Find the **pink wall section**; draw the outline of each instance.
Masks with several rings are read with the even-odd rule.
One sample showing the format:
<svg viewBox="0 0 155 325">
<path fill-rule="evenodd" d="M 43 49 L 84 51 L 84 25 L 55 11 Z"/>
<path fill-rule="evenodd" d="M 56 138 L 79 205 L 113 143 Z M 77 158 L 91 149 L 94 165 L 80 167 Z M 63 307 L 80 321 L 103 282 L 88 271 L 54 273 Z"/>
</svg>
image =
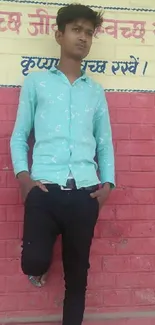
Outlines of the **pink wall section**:
<svg viewBox="0 0 155 325">
<path fill-rule="evenodd" d="M 155 309 L 155 296 L 154 292 L 155 286 L 155 94 L 143 93 L 107 93 L 113 132 L 114 146 L 115 147 L 117 176 L 116 177 L 117 187 L 101 213 L 95 232 L 95 236 L 92 247 L 91 258 L 92 266 L 89 276 L 89 283 L 87 297 L 87 313 L 124 311 L 151 310 Z M 22 228 L 23 210 L 18 185 L 14 177 L 12 170 L 9 149 L 9 140 L 15 118 L 19 93 L 19 88 L 0 88 L 0 317 L 6 316 L 39 316 L 61 313 L 63 294 L 63 284 L 61 258 L 60 239 L 56 245 L 54 262 L 52 266 L 48 285 L 44 288 L 38 290 L 31 286 L 21 272 L 20 267 L 20 245 L 22 234 Z M 118 325 L 112 322 L 108 325 Z M 139 325 L 133 321 L 132 325 Z M 122 321 L 121 325 L 127 324 Z M 150 321 L 149 325 L 154 324 Z"/>
</svg>

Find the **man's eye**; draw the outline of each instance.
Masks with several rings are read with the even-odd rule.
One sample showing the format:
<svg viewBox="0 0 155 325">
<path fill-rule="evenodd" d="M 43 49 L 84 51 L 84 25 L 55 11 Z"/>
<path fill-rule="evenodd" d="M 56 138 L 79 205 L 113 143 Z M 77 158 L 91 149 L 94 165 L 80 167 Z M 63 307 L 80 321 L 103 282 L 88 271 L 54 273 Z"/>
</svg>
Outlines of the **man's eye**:
<svg viewBox="0 0 155 325">
<path fill-rule="evenodd" d="M 79 28 L 73 28 L 73 30 L 76 30 L 74 31 L 79 32 Z"/>
<path fill-rule="evenodd" d="M 89 31 L 88 30 L 87 35 L 92 37 L 93 36 L 93 32 Z"/>
</svg>

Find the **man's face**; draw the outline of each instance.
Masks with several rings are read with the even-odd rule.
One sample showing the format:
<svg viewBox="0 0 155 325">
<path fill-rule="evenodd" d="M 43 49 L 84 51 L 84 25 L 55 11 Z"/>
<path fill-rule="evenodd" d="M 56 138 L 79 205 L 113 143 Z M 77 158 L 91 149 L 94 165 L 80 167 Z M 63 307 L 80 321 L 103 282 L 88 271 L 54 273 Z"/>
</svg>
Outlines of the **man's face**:
<svg viewBox="0 0 155 325">
<path fill-rule="evenodd" d="M 69 57 L 76 60 L 81 60 L 85 58 L 88 54 L 90 50 L 92 44 L 92 40 L 94 32 L 94 28 L 91 22 L 87 20 L 81 19 L 78 20 L 66 25 L 65 32 L 63 33 L 58 31 L 56 35 L 56 39 L 59 44 L 61 47 L 61 52 L 65 54 Z"/>
</svg>

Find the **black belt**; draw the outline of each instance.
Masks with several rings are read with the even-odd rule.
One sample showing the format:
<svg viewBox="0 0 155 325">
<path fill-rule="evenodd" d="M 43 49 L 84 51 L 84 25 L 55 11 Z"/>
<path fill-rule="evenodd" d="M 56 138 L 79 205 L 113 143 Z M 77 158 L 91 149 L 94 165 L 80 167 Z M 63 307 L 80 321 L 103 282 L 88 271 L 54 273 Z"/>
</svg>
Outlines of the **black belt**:
<svg viewBox="0 0 155 325">
<path fill-rule="evenodd" d="M 59 188 L 62 190 L 73 190 L 77 189 L 76 184 L 74 179 L 68 179 L 66 185 L 67 186 L 61 186 L 58 184 L 53 183 L 49 184 L 46 184 L 46 186 L 54 187 Z M 92 191 L 92 192 L 97 190 L 99 187 L 99 185 L 91 185 L 93 186 L 83 187 L 79 188 L 79 190 L 83 190 Z"/>
</svg>

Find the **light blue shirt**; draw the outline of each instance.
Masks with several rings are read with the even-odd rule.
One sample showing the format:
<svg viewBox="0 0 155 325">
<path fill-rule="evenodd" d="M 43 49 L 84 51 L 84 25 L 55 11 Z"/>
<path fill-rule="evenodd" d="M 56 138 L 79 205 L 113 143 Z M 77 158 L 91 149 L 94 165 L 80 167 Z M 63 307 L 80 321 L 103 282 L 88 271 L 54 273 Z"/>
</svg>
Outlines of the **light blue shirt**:
<svg viewBox="0 0 155 325">
<path fill-rule="evenodd" d="M 27 141 L 31 131 L 34 127 L 35 138 L 35 142 L 33 150 L 33 161 L 30 173 L 33 180 L 43 180 L 65 186 L 68 177 L 71 172 L 76 182 L 77 188 L 89 186 L 107 182 L 115 185 L 114 174 L 114 157 L 111 128 L 110 123 L 108 109 L 104 91 L 101 85 L 95 82 L 84 73 L 72 85 L 65 75 L 54 67 L 50 71 L 33 72 L 28 75 L 21 90 L 19 104 L 16 121 L 10 143 L 11 147 L 11 152 L 15 175 L 23 171 L 29 171 L 27 153 L 29 149 Z M 96 156 L 98 164 L 94 161 Z M 99 170 L 99 179 L 97 175 Z"/>
</svg>

